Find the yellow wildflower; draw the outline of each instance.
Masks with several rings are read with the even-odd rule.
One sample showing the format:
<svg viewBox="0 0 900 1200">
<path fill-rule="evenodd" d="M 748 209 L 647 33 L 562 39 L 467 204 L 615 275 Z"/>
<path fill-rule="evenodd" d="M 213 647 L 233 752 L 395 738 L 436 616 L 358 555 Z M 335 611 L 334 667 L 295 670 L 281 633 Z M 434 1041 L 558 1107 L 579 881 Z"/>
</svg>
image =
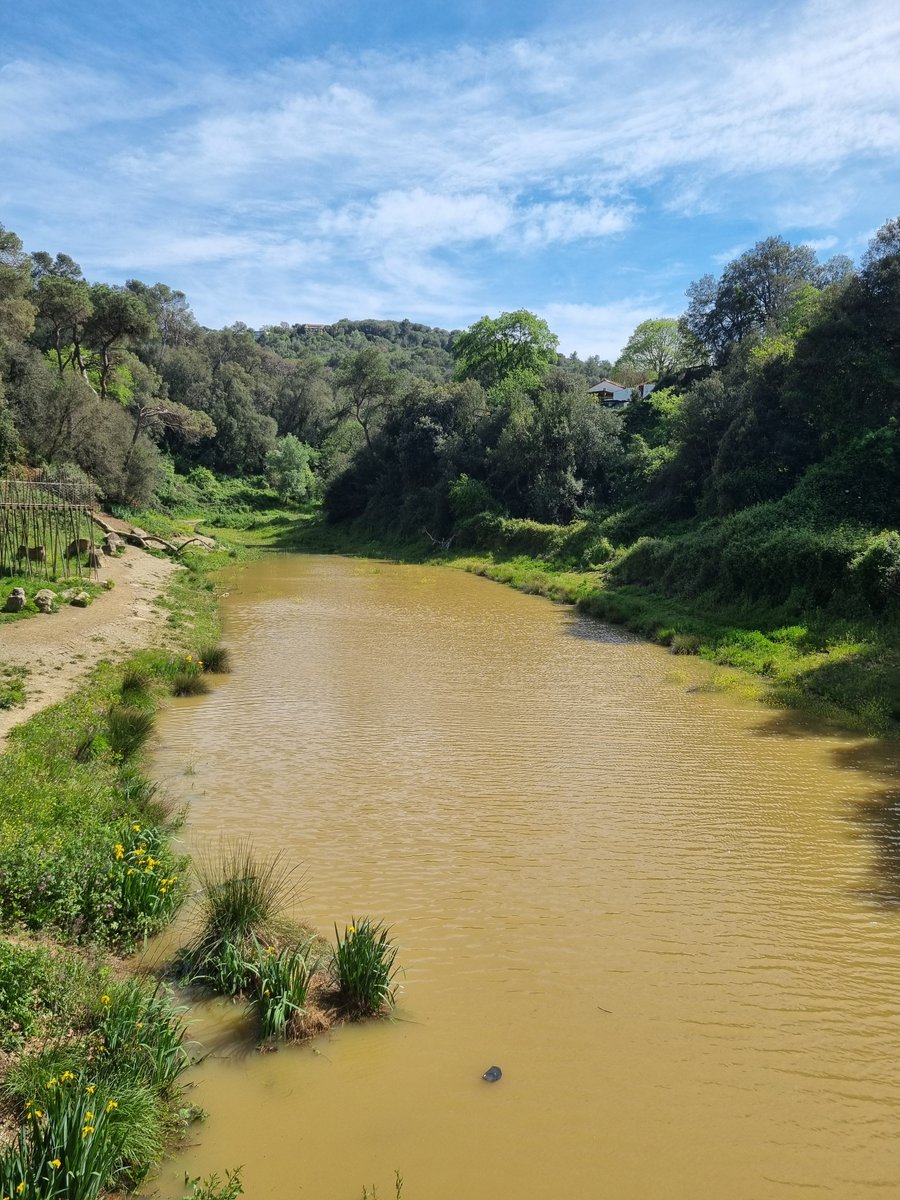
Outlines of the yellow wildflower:
<svg viewBox="0 0 900 1200">
<path fill-rule="evenodd" d="M 201 668 L 205 665 L 204 664 L 203 660 L 202 660 L 197 659 L 197 665 L 200 669 Z"/>
<path fill-rule="evenodd" d="M 85 1113 L 85 1122 L 89 1122 L 93 1120 L 94 1116 L 93 1112 L 89 1111 Z"/>
<path fill-rule="evenodd" d="M 85 1089 L 88 1094 L 93 1095 L 96 1089 L 95 1085 L 89 1083 Z"/>
<path fill-rule="evenodd" d="M 135 857 L 139 859 L 144 857 L 146 853 L 146 846 L 139 846 L 132 852 Z"/>
<path fill-rule="evenodd" d="M 50 1089 L 57 1085 L 58 1081 L 56 1076 L 50 1078 L 47 1082 L 45 1086 Z"/>
<path fill-rule="evenodd" d="M 186 658 L 186 662 L 190 663 L 193 662 L 193 656 L 187 653 Z"/>
<path fill-rule="evenodd" d="M 33 1116 L 38 1118 L 43 1116 L 43 1110 L 37 1109 L 33 1109 Z"/>
<path fill-rule="evenodd" d="M 136 823 L 132 825 L 132 830 L 135 832 L 140 832 L 141 830 L 141 825 Z"/>
<path fill-rule="evenodd" d="M 63 1083 L 73 1080 L 75 1078 L 74 1074 L 70 1071 L 64 1071 L 60 1077 L 60 1082 Z"/>
<path fill-rule="evenodd" d="M 267 955 L 274 955 L 276 952 L 276 947 L 272 945 L 268 945 L 266 951 Z"/>
<path fill-rule="evenodd" d="M 56 1158 L 50 1161 L 50 1165 L 56 1169 L 58 1169 L 62 1166 L 60 1158 Z"/>
<path fill-rule="evenodd" d="M 347 937 L 352 937 L 356 931 L 354 926 L 350 926 L 347 930 Z"/>
<path fill-rule="evenodd" d="M 84 1138 L 96 1131 L 95 1130 L 95 1126 L 85 1125 L 82 1131 L 82 1137 Z"/>
<path fill-rule="evenodd" d="M 106 1113 L 108 1114 L 114 1110 L 118 1108 L 118 1104 L 115 1100 L 110 1100 L 106 1106 Z"/>
<path fill-rule="evenodd" d="M 122 860 L 125 853 L 125 849 L 123 844 L 117 843 L 114 848 L 114 852 L 116 860 Z"/>
<path fill-rule="evenodd" d="M 101 1004 L 107 1006 L 111 1003 L 111 997 L 107 994 L 103 994 L 100 999 Z"/>
<path fill-rule="evenodd" d="M 134 868 L 129 868 L 126 874 L 129 876 L 135 873 L 135 872 Z"/>
<path fill-rule="evenodd" d="M 17 1193 L 20 1194 L 25 1190 L 26 1183 L 23 1181 L 17 1185 L 16 1190 Z"/>
<path fill-rule="evenodd" d="M 137 1023 L 136 1021 L 136 1027 L 139 1032 L 143 1029 L 143 1022 L 138 1021 Z"/>
<path fill-rule="evenodd" d="M 263 993 L 266 998 L 270 997 L 271 993 L 269 988 L 265 988 Z"/>
</svg>

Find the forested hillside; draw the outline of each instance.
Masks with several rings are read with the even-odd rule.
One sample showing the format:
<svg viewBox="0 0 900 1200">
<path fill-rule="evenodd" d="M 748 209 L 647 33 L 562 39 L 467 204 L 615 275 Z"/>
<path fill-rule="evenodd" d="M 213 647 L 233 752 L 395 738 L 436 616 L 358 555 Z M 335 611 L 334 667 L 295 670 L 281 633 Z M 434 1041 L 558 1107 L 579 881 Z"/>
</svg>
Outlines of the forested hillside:
<svg viewBox="0 0 900 1200">
<path fill-rule="evenodd" d="M 452 333 L 407 321 L 343 320 L 329 326 L 281 324 L 255 332 L 242 325 L 212 332 L 197 325 L 184 295 L 160 283 L 90 284 L 66 254 L 26 253 L 15 233 L 0 233 L 0 464 L 4 471 L 79 469 L 91 476 L 108 502 L 177 507 L 205 477 L 198 469 L 247 476 L 265 473 L 287 502 L 321 494 L 331 522 L 353 521 L 380 536 L 420 536 L 509 553 L 521 551 L 581 569 L 602 567 L 609 586 L 636 586 L 695 605 L 756 605 L 770 625 L 825 611 L 846 619 L 893 622 L 900 600 L 900 218 L 880 229 L 857 270 L 846 257 L 820 263 L 811 249 L 771 237 L 689 288 L 685 314 L 639 325 L 616 364 L 559 356 L 554 332 L 530 312 L 505 313 Z M 587 391 L 591 383 L 614 372 L 629 385 L 656 380 L 655 391 L 612 410 Z"/>
</svg>

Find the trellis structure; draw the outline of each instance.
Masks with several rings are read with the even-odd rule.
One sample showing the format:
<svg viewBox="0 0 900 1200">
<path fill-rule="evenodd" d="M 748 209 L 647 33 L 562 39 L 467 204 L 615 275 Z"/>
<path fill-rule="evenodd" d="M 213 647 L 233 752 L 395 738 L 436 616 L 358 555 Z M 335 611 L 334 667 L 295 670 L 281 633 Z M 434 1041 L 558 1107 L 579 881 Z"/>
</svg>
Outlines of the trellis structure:
<svg viewBox="0 0 900 1200">
<path fill-rule="evenodd" d="M 99 560 L 94 542 L 94 520 L 95 498 L 91 485 L 84 480 L 0 479 L 0 576 L 25 576 L 51 579 L 81 577 L 88 573 L 96 575 Z"/>
</svg>

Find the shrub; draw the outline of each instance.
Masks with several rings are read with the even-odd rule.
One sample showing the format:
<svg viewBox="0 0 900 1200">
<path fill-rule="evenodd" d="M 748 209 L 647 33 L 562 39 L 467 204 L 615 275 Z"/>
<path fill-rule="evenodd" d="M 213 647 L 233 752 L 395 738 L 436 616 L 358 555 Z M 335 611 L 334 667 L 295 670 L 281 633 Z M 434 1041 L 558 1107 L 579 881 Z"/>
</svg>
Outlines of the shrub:
<svg viewBox="0 0 900 1200">
<path fill-rule="evenodd" d="M 182 1200 L 235 1200 L 244 1193 L 241 1181 L 241 1167 L 233 1171 L 226 1171 L 224 1182 L 215 1173 L 203 1179 L 185 1177 L 185 1186 L 190 1187 L 191 1191 L 189 1196 L 185 1196 Z"/>
<path fill-rule="evenodd" d="M 862 549 L 851 562 L 851 570 L 866 601 L 875 609 L 882 609 L 891 601 L 900 599 L 900 535 L 895 531 L 885 531 L 869 538 Z"/>
<path fill-rule="evenodd" d="M 342 998 L 351 1010 L 366 1014 L 373 1014 L 394 1005 L 396 988 L 392 986 L 398 970 L 395 964 L 397 948 L 388 930 L 381 921 L 373 922 L 367 917 L 352 920 L 341 937 L 335 925 L 334 973 Z"/>
<path fill-rule="evenodd" d="M 701 645 L 700 638 L 695 635 L 689 634 L 674 634 L 671 640 L 670 647 L 670 653 L 677 655 L 694 655 L 698 654 Z"/>
</svg>

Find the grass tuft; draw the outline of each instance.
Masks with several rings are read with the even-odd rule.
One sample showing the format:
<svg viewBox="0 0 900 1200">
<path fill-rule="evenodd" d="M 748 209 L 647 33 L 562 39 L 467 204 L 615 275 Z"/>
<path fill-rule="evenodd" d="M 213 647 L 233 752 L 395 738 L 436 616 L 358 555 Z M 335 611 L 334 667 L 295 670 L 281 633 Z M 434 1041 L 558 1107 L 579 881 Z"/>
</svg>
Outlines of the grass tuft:
<svg viewBox="0 0 900 1200">
<path fill-rule="evenodd" d="M 224 674 L 230 672 L 230 652 L 225 646 L 211 644 L 202 648 L 198 653 L 197 657 L 202 666 L 204 672 L 216 674 Z"/>
<path fill-rule="evenodd" d="M 197 864 L 197 874 L 200 885 L 199 905 L 202 928 L 196 938 L 182 953 L 182 970 L 190 982 L 197 982 L 226 994 L 236 994 L 246 989 L 250 977 L 255 945 L 269 945 L 279 940 L 279 933 L 286 927 L 286 910 L 296 897 L 298 888 L 296 869 L 288 864 L 280 852 L 269 859 L 261 857 L 250 845 L 223 849 L 217 857 Z"/>
<path fill-rule="evenodd" d="M 210 685 L 203 675 L 193 671 L 182 671 L 174 675 L 171 682 L 172 694 L 176 696 L 185 696 L 207 694 L 210 690 Z"/>
<path fill-rule="evenodd" d="M 113 703 L 107 711 L 107 739 L 113 752 L 123 758 L 132 757 L 142 749 L 153 731 L 154 717 L 152 712 L 127 704 Z"/>
</svg>

